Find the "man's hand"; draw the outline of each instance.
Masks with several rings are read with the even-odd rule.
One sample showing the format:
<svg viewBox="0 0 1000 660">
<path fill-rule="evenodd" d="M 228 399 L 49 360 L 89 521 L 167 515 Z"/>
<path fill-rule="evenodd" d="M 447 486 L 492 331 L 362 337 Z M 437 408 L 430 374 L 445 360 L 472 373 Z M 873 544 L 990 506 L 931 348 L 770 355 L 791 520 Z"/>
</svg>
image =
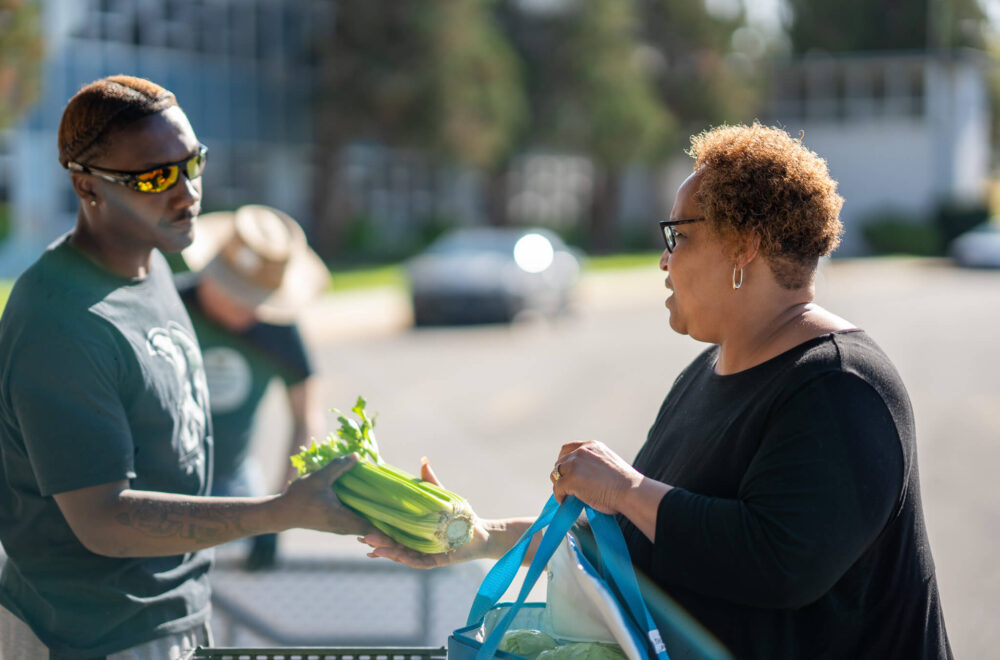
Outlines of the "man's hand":
<svg viewBox="0 0 1000 660">
<path fill-rule="evenodd" d="M 289 484 L 281 497 L 282 522 L 287 523 L 287 527 L 298 527 L 341 534 L 367 534 L 375 531 L 374 527 L 366 520 L 343 505 L 337 497 L 332 488 L 334 482 L 357 463 L 358 457 L 355 453 L 335 460 L 317 471 L 299 478 Z"/>
</svg>

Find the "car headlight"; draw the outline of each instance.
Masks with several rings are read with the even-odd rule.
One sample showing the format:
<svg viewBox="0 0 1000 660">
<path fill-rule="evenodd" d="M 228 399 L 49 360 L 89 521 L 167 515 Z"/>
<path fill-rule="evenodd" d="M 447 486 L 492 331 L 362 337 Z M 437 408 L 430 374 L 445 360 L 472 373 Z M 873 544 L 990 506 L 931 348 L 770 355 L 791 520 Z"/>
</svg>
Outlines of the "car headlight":
<svg viewBox="0 0 1000 660">
<path fill-rule="evenodd" d="M 515 262 L 520 269 L 529 273 L 541 273 L 550 267 L 554 259 L 554 252 L 551 242 L 545 237 L 537 233 L 529 233 L 521 237 L 514 246 L 513 254 Z"/>
</svg>

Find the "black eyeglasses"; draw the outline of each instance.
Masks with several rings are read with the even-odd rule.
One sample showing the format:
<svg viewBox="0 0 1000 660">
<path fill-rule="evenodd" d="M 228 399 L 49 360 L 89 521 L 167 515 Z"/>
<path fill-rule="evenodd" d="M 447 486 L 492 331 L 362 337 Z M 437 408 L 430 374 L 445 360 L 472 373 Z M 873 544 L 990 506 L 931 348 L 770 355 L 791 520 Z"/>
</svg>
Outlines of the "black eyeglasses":
<svg viewBox="0 0 1000 660">
<path fill-rule="evenodd" d="M 198 153 L 193 156 L 178 162 L 159 166 L 149 170 L 138 172 L 116 171 L 93 167 L 74 162 L 68 162 L 66 166 L 69 170 L 93 175 L 103 179 L 143 193 L 162 193 L 172 188 L 178 183 L 182 170 L 189 180 L 200 178 L 206 162 L 208 148 L 201 144 Z"/>
<path fill-rule="evenodd" d="M 668 252 L 672 253 L 676 245 L 676 233 L 673 227 L 680 225 L 703 221 L 707 218 L 697 218 L 695 219 L 663 220 L 658 221 L 664 236 L 666 247 Z"/>
</svg>

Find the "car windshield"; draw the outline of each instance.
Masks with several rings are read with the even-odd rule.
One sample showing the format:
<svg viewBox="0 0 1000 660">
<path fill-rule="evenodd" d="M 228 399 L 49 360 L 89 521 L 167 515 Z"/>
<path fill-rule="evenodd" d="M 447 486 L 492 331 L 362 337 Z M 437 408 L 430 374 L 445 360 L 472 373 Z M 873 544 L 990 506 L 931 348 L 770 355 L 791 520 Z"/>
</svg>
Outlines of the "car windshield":
<svg viewBox="0 0 1000 660">
<path fill-rule="evenodd" d="M 512 252 L 517 241 L 523 234 L 519 232 L 481 231 L 460 231 L 443 237 L 429 247 L 428 252 L 434 254 L 447 254 L 461 252 L 488 252 L 508 254 Z"/>
</svg>

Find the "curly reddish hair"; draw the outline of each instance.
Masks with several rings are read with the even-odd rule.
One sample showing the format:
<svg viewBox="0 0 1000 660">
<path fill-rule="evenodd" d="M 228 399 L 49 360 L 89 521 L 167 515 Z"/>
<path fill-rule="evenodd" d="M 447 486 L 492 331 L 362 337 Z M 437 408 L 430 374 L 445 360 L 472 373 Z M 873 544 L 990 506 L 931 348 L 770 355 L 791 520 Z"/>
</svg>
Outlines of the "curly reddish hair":
<svg viewBox="0 0 1000 660">
<path fill-rule="evenodd" d="M 780 285 L 789 289 L 801 288 L 811 282 L 820 257 L 830 254 L 838 246 L 843 229 L 838 217 L 844 200 L 837 192 L 837 183 L 829 174 L 825 160 L 780 129 L 755 122 L 751 125 L 726 125 L 705 131 L 691 138 L 691 147 L 687 153 L 695 159 L 694 170 L 700 172 L 700 187 L 694 198 L 707 218 L 723 237 L 731 239 L 734 245 L 754 233 L 760 237 L 760 249 Z"/>
<path fill-rule="evenodd" d="M 159 112 L 178 104 L 172 92 L 146 79 L 123 75 L 114 75 L 92 82 L 80 89 L 69 101 L 63 112 L 58 131 L 59 161 L 64 168 L 71 161 L 84 161 L 98 157 L 109 145 L 111 136 L 117 131 L 142 118 Z"/>
</svg>

